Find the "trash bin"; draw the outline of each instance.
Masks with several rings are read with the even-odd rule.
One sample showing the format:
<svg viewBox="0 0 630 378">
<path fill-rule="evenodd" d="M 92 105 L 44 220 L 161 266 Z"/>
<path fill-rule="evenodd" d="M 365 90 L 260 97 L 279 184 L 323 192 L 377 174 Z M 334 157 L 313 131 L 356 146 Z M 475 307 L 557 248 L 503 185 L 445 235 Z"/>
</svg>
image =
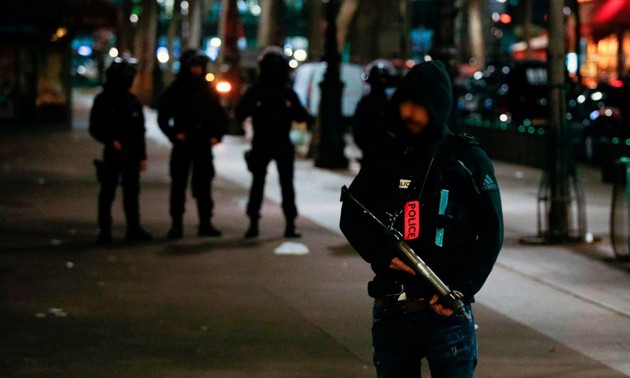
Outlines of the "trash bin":
<svg viewBox="0 0 630 378">
<path fill-rule="evenodd" d="M 630 233 L 629 227 L 630 223 L 628 219 L 630 212 L 629 208 L 630 204 L 630 185 L 627 184 L 630 182 L 630 157 L 622 157 L 614 163 L 614 169 L 618 174 L 614 174 L 611 215 L 610 220 L 610 239 L 615 254 L 618 259 L 625 260 L 630 259 L 629 241 Z"/>
</svg>

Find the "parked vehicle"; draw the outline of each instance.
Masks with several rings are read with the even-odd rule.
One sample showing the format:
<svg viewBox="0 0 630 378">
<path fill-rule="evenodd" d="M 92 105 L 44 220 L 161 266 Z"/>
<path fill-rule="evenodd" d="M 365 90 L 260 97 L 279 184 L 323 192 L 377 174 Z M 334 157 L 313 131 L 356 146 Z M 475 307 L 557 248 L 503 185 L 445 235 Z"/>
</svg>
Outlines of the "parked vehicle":
<svg viewBox="0 0 630 378">
<path fill-rule="evenodd" d="M 326 62 L 316 62 L 312 63 L 304 63 L 297 67 L 294 72 L 294 82 L 293 87 L 302 103 L 313 117 L 318 116 L 321 95 L 320 84 L 323 79 L 326 68 Z M 340 79 L 344 84 L 342 94 L 342 116 L 348 121 L 353 115 L 356 107 L 364 92 L 364 82 L 361 77 L 365 67 L 356 64 L 342 63 L 340 71 Z"/>
</svg>

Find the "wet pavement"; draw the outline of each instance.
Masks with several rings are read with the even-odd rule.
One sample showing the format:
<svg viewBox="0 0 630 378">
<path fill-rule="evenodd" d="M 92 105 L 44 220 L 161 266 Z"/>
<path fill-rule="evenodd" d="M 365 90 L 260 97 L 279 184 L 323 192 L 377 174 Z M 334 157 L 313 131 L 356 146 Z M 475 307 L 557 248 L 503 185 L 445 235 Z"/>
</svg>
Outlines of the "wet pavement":
<svg viewBox="0 0 630 378">
<path fill-rule="evenodd" d="M 339 188 L 350 182 L 358 168 L 354 162 L 348 171 L 317 170 L 308 158 L 296 162 L 296 182 L 302 239 L 284 239 L 275 168 L 270 168 L 261 223 L 261 237 L 254 241 L 242 238 L 248 224 L 244 212 L 250 178 L 242 159 L 247 137 L 229 137 L 215 149 L 217 173 L 213 189 L 216 204 L 214 224 L 224 232 L 221 238 L 197 238 L 195 202 L 189 197 L 183 240 L 168 241 L 169 146 L 155 126 L 154 112 L 148 109 L 149 169 L 142 176 L 141 208 L 143 225 L 156 236 L 153 242 L 130 244 L 123 240 L 125 232 L 120 194 L 114 205 L 115 243 L 108 247 L 95 244 L 96 197 L 98 189 L 91 160 L 100 156 L 100 147 L 86 132 L 85 116 L 90 104 L 90 93 L 79 93 L 75 106 L 76 121 L 73 130 L 40 128 L 0 134 L 0 319 L 3 325 L 0 337 L 0 376 L 46 377 L 373 377 L 370 340 L 371 304 L 364 285 L 372 277 L 368 267 L 348 245 L 338 230 Z M 589 229 L 601 242 L 563 245 L 524 245 L 519 240 L 536 232 L 536 198 L 541 171 L 496 161 L 497 176 L 502 189 L 506 227 L 506 243 L 493 273 L 474 304 L 480 349 L 478 377 L 630 377 L 630 265 L 615 260 L 607 237 L 611 187 L 599 182 L 598 172 L 587 166 L 579 169 L 586 196 Z"/>
</svg>

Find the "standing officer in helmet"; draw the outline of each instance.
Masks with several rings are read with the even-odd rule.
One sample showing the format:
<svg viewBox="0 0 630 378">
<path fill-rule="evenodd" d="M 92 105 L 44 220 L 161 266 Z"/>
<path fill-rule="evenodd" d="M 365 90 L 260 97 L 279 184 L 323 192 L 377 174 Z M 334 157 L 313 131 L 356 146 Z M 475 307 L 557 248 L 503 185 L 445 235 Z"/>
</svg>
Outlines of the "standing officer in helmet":
<svg viewBox="0 0 630 378">
<path fill-rule="evenodd" d="M 177 77 L 161 96 L 158 107 L 158 123 L 160 128 L 173 144 L 170 163 L 171 186 L 170 201 L 170 213 L 172 220 L 172 226 L 167 236 L 172 239 L 180 239 L 183 235 L 183 215 L 185 211 L 186 190 L 191 169 L 192 173 L 191 184 L 193 196 L 196 200 L 199 220 L 198 236 L 220 236 L 221 232 L 212 225 L 211 220 L 214 203 L 211 196 L 211 182 L 215 173 L 213 162 L 212 146 L 219 143 L 227 128 L 228 118 L 213 87 L 206 79 L 206 69 L 209 59 L 204 53 L 198 50 L 188 50 L 183 52 L 180 58 L 180 68 Z"/>
<path fill-rule="evenodd" d="M 351 123 L 354 140 L 357 145 L 362 151 L 362 161 L 368 160 L 376 149 L 388 138 L 386 124 L 386 112 L 388 101 L 388 95 L 387 90 L 395 85 L 396 73 L 394 66 L 387 60 L 379 59 L 369 63 L 362 77 L 369 85 L 369 92 L 361 98 L 358 104 Z"/>
<path fill-rule="evenodd" d="M 147 159 L 145 141 L 145 121 L 141 102 L 129 90 L 136 74 L 135 60 L 116 58 L 107 70 L 103 91 L 96 96 L 90 113 L 89 132 L 97 140 L 104 145 L 103 161 L 95 161 L 100 187 L 98 202 L 98 222 L 99 228 L 98 241 L 104 243 L 112 242 L 112 220 L 111 209 L 119 181 L 122 177 L 123 205 L 126 217 L 127 231 L 126 237 L 128 241 L 148 241 L 153 237 L 140 226 L 139 200 L 140 186 L 140 172 L 147 169 Z"/>
<path fill-rule="evenodd" d="M 259 235 L 258 223 L 260 216 L 267 167 L 271 161 L 275 160 L 278 171 L 282 195 L 282 208 L 286 221 L 284 237 L 293 238 L 301 236 L 295 225 L 295 219 L 298 215 L 295 200 L 293 181 L 295 150 L 289 136 L 293 121 L 300 122 L 306 121 L 308 114 L 301 104 L 296 94 L 290 86 L 289 81 L 290 67 L 282 49 L 271 46 L 262 52 L 259 59 L 260 78 L 245 94 L 239 102 L 235 110 L 236 119 L 240 124 L 251 115 L 253 126 L 253 138 L 250 156 L 250 168 L 253 178 L 247 209 L 247 214 L 250 219 L 250 225 L 245 235 L 246 238 L 253 238 Z"/>
</svg>

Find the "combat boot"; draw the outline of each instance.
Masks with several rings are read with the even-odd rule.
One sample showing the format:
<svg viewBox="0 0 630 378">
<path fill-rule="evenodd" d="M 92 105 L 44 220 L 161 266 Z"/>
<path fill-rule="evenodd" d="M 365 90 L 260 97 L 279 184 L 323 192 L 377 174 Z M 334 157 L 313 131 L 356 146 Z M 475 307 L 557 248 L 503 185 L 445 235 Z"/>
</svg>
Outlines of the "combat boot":
<svg viewBox="0 0 630 378">
<path fill-rule="evenodd" d="M 285 229 L 284 237 L 287 238 L 299 238 L 302 236 L 300 231 L 295 227 L 295 225 L 294 221 L 287 221 Z"/>
<path fill-rule="evenodd" d="M 149 241 L 153 239 L 153 235 L 142 228 L 143 227 L 138 226 L 132 228 L 128 230 L 126 236 L 126 240 L 129 242 L 144 242 Z"/>
<path fill-rule="evenodd" d="M 250 221 L 250 225 L 248 229 L 245 234 L 245 239 L 255 238 L 259 236 L 258 219 L 251 219 Z"/>
<path fill-rule="evenodd" d="M 173 219 L 172 227 L 171 228 L 168 232 L 167 237 L 170 239 L 181 239 L 183 236 L 183 221 L 180 219 Z"/>
<path fill-rule="evenodd" d="M 211 223 L 209 223 L 205 225 L 200 225 L 198 231 L 198 236 L 218 237 L 222 235 L 222 232 L 214 227 Z"/>
</svg>

